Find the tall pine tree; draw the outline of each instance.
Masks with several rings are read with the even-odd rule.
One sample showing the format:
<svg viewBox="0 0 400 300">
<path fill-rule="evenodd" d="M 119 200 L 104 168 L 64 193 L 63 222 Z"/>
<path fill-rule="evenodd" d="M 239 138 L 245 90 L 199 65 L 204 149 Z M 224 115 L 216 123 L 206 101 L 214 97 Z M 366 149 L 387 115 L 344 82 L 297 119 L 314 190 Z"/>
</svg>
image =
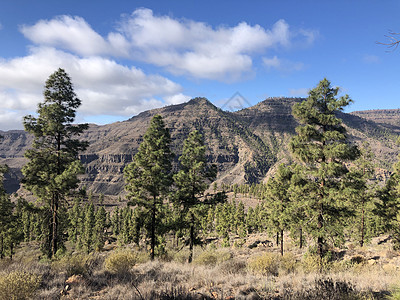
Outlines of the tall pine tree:
<svg viewBox="0 0 400 300">
<path fill-rule="evenodd" d="M 208 166 L 205 154 L 205 148 L 202 135 L 196 130 L 193 130 L 185 141 L 182 154 L 179 159 L 180 165 L 180 171 L 174 175 L 174 180 L 177 190 L 175 194 L 178 205 L 181 206 L 183 215 L 186 216 L 186 221 L 189 228 L 189 254 L 188 263 L 192 262 L 194 242 L 196 238 L 196 231 L 199 220 L 199 213 L 205 210 L 201 210 L 201 206 L 205 205 L 203 194 L 210 184 L 216 177 L 216 169 L 212 166 Z"/>
<path fill-rule="evenodd" d="M 327 236 L 336 237 L 340 232 L 342 226 L 338 223 L 346 213 L 346 206 L 337 199 L 337 195 L 340 190 L 340 182 L 348 171 L 344 162 L 355 160 L 359 154 L 358 148 L 347 143 L 346 131 L 336 113 L 340 111 L 352 101 L 347 95 L 337 98 L 339 88 L 332 88 L 330 83 L 327 79 L 323 79 L 318 86 L 310 91 L 307 100 L 294 104 L 292 114 L 302 124 L 296 128 L 297 135 L 293 137 L 290 143 L 290 150 L 297 159 L 305 165 L 306 174 L 308 178 L 308 188 L 311 192 L 304 200 L 305 212 L 308 219 L 307 228 L 311 235 L 315 237 L 317 242 L 317 253 L 323 257 L 325 240 Z"/>
<path fill-rule="evenodd" d="M 281 163 L 278 168 L 277 172 L 274 177 L 269 179 L 267 183 L 267 200 L 268 219 L 270 227 L 271 228 L 280 234 L 280 249 L 281 255 L 283 255 L 284 249 L 284 231 L 288 229 L 291 223 L 292 219 L 292 207 L 290 198 L 290 194 L 288 193 L 293 173 L 290 167 L 288 167 Z"/>
<path fill-rule="evenodd" d="M 163 210 L 164 202 L 172 184 L 172 161 L 173 155 L 170 149 L 171 138 L 168 130 L 165 126 L 163 119 L 160 115 L 155 115 L 152 119 L 149 129 L 145 133 L 143 140 L 139 147 L 138 153 L 134 157 L 132 162 L 124 170 L 124 174 L 126 182 L 126 189 L 128 193 L 129 204 L 141 207 L 145 213 L 149 215 L 150 224 L 145 224 L 145 228 L 149 228 L 150 244 L 151 248 L 150 252 L 150 256 L 152 260 L 154 259 L 156 243 L 156 236 L 163 228 L 160 217 Z"/>
<path fill-rule="evenodd" d="M 69 76 L 63 69 L 59 69 L 51 75 L 46 82 L 44 92 L 44 102 L 38 105 L 38 118 L 30 115 L 24 117 L 24 126 L 26 131 L 34 135 L 33 148 L 26 151 L 25 156 L 29 161 L 22 169 L 24 176 L 24 186 L 31 191 L 45 204 L 50 214 L 50 230 L 48 256 L 53 257 L 62 243 L 62 233 L 59 227 L 59 219 L 60 208 L 64 203 L 68 194 L 77 187 L 79 181 L 77 175 L 83 172 L 83 168 L 78 158 L 78 153 L 87 147 L 87 142 L 76 139 L 88 126 L 87 124 L 73 125 L 77 109 L 81 103 L 75 93 Z"/>
</svg>

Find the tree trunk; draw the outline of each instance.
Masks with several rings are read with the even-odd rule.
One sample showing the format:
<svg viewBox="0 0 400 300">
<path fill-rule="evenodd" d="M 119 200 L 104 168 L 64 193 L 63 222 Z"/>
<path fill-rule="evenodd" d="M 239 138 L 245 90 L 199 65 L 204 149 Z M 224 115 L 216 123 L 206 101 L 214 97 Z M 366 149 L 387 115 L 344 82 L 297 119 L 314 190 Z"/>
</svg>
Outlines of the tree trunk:
<svg viewBox="0 0 400 300">
<path fill-rule="evenodd" d="M 279 232 L 277 232 L 276 235 L 276 245 L 278 248 L 279 242 Z"/>
<path fill-rule="evenodd" d="M 317 239 L 317 254 L 322 258 L 324 253 L 323 252 L 323 238 L 321 236 L 321 232 L 323 225 L 323 220 L 322 213 L 320 213 L 318 217 L 318 230 L 319 235 Z"/>
<path fill-rule="evenodd" d="M 51 257 L 55 257 L 57 251 L 58 246 L 58 242 L 57 238 L 58 234 L 57 235 L 58 227 L 58 220 L 57 216 L 58 210 L 58 196 L 55 192 L 53 195 L 52 212 L 52 232 L 51 251 Z"/>
<path fill-rule="evenodd" d="M 156 207 L 156 196 L 154 196 L 153 203 L 152 213 L 151 228 L 151 251 L 150 256 L 151 260 L 154 260 L 155 242 L 155 231 Z"/>
<path fill-rule="evenodd" d="M 189 250 L 190 251 L 189 254 L 188 263 L 190 263 L 192 262 L 193 254 L 194 236 L 194 216 L 192 212 L 191 214 L 191 218 L 190 233 Z"/>
<path fill-rule="evenodd" d="M 299 248 L 302 249 L 303 245 L 303 236 L 302 227 L 300 227 L 299 232 Z"/>
<path fill-rule="evenodd" d="M 281 256 L 283 256 L 284 250 L 284 232 L 285 231 L 281 230 L 281 238 L 280 242 L 281 246 L 280 248 Z"/>
<path fill-rule="evenodd" d="M 360 246 L 363 247 L 364 243 L 364 232 L 365 228 L 364 230 L 365 217 L 364 214 L 365 216 L 364 206 L 362 209 L 362 213 L 361 228 L 361 235 Z"/>
<path fill-rule="evenodd" d="M 3 259 L 4 257 L 4 240 L 2 232 L 0 235 L 0 259 Z"/>
</svg>

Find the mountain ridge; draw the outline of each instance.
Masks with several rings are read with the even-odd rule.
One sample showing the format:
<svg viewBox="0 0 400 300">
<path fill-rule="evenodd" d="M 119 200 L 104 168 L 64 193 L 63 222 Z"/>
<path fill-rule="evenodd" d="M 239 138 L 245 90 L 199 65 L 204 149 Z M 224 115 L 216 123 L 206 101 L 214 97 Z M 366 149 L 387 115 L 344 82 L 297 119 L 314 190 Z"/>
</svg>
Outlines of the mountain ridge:
<svg viewBox="0 0 400 300">
<path fill-rule="evenodd" d="M 250 107 L 234 112 L 224 111 L 213 104 L 206 98 L 196 97 L 185 103 L 167 106 L 143 112 L 124 121 L 103 125 L 91 124 L 88 130 L 83 133 L 80 138 L 89 141 L 90 145 L 86 151 L 80 154 L 80 158 L 87 172 L 81 178 L 82 184 L 94 192 L 112 195 L 123 193 L 124 180 L 122 174 L 123 169 L 132 159 L 150 123 L 151 118 L 156 114 L 162 115 L 166 125 L 170 130 L 172 141 L 172 151 L 179 155 L 184 140 L 192 130 L 197 129 L 203 134 L 207 148 L 208 162 L 217 164 L 219 172 L 216 182 L 229 184 L 262 182 L 273 172 L 277 164 L 291 160 L 287 145 L 298 123 L 291 114 L 292 105 L 305 99 L 279 97 L 269 98 Z M 385 114 L 380 114 L 379 122 L 375 122 L 371 116 L 364 118 L 362 112 L 338 113 L 348 130 L 350 140 L 357 143 L 368 140 L 377 156 L 377 163 L 387 169 L 396 159 L 399 149 L 395 142 L 395 138 L 400 132 L 400 127 L 396 122 L 396 115 L 390 114 L 385 118 Z M 12 169 L 5 179 L 5 186 L 10 193 L 19 190 L 22 175 L 20 170 L 26 161 L 23 155 L 32 142 L 32 137 L 22 130 L 0 131 L 4 138 L 0 146 L 0 163 L 7 163 Z M 175 159 L 176 167 L 178 155 Z"/>
</svg>

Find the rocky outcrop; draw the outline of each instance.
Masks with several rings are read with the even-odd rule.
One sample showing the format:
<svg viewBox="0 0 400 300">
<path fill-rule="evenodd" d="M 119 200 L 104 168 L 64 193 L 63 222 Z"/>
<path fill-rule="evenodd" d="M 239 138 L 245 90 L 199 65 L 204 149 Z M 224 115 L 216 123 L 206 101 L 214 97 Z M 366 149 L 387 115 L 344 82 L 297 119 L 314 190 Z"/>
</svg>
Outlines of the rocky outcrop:
<svg viewBox="0 0 400 300">
<path fill-rule="evenodd" d="M 303 100 L 299 98 L 269 98 L 252 107 L 235 112 L 223 111 L 204 98 L 196 98 L 186 103 L 169 106 L 144 112 L 123 122 L 118 122 L 102 126 L 90 125 L 88 130 L 83 133 L 80 138 L 91 143 L 86 151 L 80 154 L 79 158 L 85 166 L 85 174 L 81 176 L 81 184 L 94 192 L 115 195 L 124 191 L 123 168 L 131 162 L 140 144 L 154 114 L 161 114 L 171 134 L 173 152 L 177 154 L 175 158 L 175 168 L 178 163 L 179 154 L 182 150 L 184 140 L 192 130 L 197 129 L 203 134 L 207 148 L 207 160 L 217 165 L 219 172 L 217 181 L 228 183 L 255 182 L 263 180 L 276 163 L 287 160 L 289 156 L 287 144 L 298 124 L 291 114 L 292 104 Z M 370 116 L 366 119 L 361 112 L 340 115 L 347 127 L 352 140 L 359 143 L 365 140 L 369 141 L 377 157 L 377 161 L 384 171 L 396 160 L 398 149 L 395 143 L 395 138 L 400 131 L 400 127 L 396 125 L 396 113 L 389 112 L 389 116 L 385 117 L 385 112 L 373 112 L 379 116 L 380 123 L 376 123 Z M 12 169 L 5 179 L 6 188 L 10 193 L 19 190 L 22 176 L 20 169 L 27 162 L 23 156 L 32 143 L 32 137 L 23 131 L 14 130 L 0 133 L 5 138 L 0 145 L 0 163 L 7 163 Z M 388 174 L 383 171 L 380 174 Z"/>
</svg>

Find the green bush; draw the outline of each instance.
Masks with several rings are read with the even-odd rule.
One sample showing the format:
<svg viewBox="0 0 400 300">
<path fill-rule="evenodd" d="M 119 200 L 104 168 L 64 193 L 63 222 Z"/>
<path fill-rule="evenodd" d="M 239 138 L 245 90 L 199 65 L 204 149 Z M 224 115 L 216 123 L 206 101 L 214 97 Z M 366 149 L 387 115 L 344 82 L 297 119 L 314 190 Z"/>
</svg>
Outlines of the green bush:
<svg viewBox="0 0 400 300">
<path fill-rule="evenodd" d="M 201 265 L 205 265 L 212 266 L 216 265 L 216 264 L 218 260 L 217 255 L 215 251 L 204 251 L 196 257 L 194 258 L 193 262 L 196 264 Z"/>
<path fill-rule="evenodd" d="M 121 274 L 129 272 L 132 267 L 138 262 L 138 256 L 136 252 L 129 250 L 121 250 L 112 253 L 105 259 L 104 266 L 106 270 L 112 272 L 112 273 Z"/>
<path fill-rule="evenodd" d="M 323 272 L 329 270 L 331 266 L 330 257 L 326 256 L 322 258 L 319 256 L 315 254 L 310 253 L 306 253 L 303 258 L 301 262 L 301 266 L 302 268 L 305 273 L 318 272 Z"/>
<path fill-rule="evenodd" d="M 73 255 L 63 256 L 62 258 L 52 263 L 52 269 L 61 272 L 66 272 L 68 277 L 75 275 L 81 275 L 86 276 L 91 274 L 93 265 L 95 259 L 94 259 L 93 255 L 87 254 L 75 254 Z"/>
<path fill-rule="evenodd" d="M 284 273 L 291 273 L 295 271 L 296 270 L 297 262 L 295 256 L 292 252 L 287 252 L 282 256 L 280 257 L 279 262 L 280 266 L 279 269 Z"/>
<path fill-rule="evenodd" d="M 255 257 L 251 258 L 248 263 L 248 267 L 251 272 L 260 274 L 265 275 L 271 275 L 276 276 L 278 275 L 279 265 L 279 261 L 280 259 L 278 254 L 270 253 L 267 252 L 262 255 Z"/>
<path fill-rule="evenodd" d="M 196 255 L 193 261 L 195 264 L 202 265 L 216 265 L 216 264 L 224 262 L 232 258 L 232 254 L 229 251 L 225 250 L 221 250 L 217 251 L 213 250 L 208 250 L 201 252 L 197 257 Z"/>
<path fill-rule="evenodd" d="M 39 286 L 42 278 L 38 275 L 30 273 L 19 271 L 15 271 L 4 275 L 0 275 L 0 300 L 16 300 L 31 299 L 36 292 Z"/>
<path fill-rule="evenodd" d="M 394 289 L 392 293 L 388 296 L 385 298 L 388 300 L 400 300 L 400 290 L 399 288 L 395 288 L 397 289 Z"/>
</svg>

